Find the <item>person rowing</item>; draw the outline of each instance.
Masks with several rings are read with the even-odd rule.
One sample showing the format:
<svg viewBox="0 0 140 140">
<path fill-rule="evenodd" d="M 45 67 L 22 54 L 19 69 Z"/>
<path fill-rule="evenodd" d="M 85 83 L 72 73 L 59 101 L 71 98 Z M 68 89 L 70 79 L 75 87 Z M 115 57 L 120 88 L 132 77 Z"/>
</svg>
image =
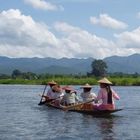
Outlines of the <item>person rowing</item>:
<svg viewBox="0 0 140 140">
<path fill-rule="evenodd" d="M 52 86 L 52 90 L 53 94 L 52 95 L 50 99 L 49 97 L 50 101 L 52 98 L 52 102 L 50 102 L 57 106 L 59 106 L 64 95 L 62 88 L 61 89 L 60 85 L 57 84 L 57 85 Z"/>
<path fill-rule="evenodd" d="M 62 91 L 61 86 L 60 88 L 60 84 L 59 86 L 55 81 L 50 81 L 49 83 L 48 81 L 49 88 L 45 96 L 43 93 L 42 97 L 45 99 L 42 101 L 42 104 L 46 103 L 50 103 L 51 101 L 55 102 L 55 99 L 57 103 L 59 99 L 59 101 L 60 101 L 64 94 Z"/>
<path fill-rule="evenodd" d="M 53 85 L 54 86 L 58 84 L 56 82 L 52 80 L 53 81 L 48 82 L 49 88 L 46 94 L 46 99 L 52 99 L 54 96 L 54 91 L 52 89 Z"/>
</svg>

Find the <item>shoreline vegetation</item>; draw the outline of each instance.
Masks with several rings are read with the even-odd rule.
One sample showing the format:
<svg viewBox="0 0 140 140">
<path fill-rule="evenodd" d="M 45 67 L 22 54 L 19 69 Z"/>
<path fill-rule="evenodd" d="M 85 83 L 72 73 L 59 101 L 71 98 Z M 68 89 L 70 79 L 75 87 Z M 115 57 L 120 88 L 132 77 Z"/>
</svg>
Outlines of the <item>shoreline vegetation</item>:
<svg viewBox="0 0 140 140">
<path fill-rule="evenodd" d="M 86 83 L 89 83 L 91 85 L 97 85 L 98 83 L 99 78 L 93 77 L 88 77 L 84 76 L 86 77 L 72 76 L 63 76 L 65 77 L 61 76 L 60 77 L 58 76 L 51 76 L 53 77 L 49 77 L 44 79 L 28 79 L 18 78 L 14 79 L 10 78 L 6 79 L 0 79 L 0 84 L 17 84 L 34 85 L 44 85 L 48 83 L 49 81 L 53 80 L 57 82 L 61 85 L 82 85 Z M 113 84 L 115 86 L 140 86 L 140 76 L 136 77 L 107 77 Z"/>
<path fill-rule="evenodd" d="M 70 74 L 53 74 L 45 73 L 39 74 L 31 72 L 23 72 L 18 69 L 13 70 L 11 74 L 10 75 L 4 74 L 0 74 L 0 84 L 19 84 L 38 85 L 46 85 L 48 82 L 53 80 L 57 82 L 58 84 L 63 85 L 83 85 L 87 83 L 91 85 L 98 85 L 98 80 L 104 76 L 102 75 L 106 75 L 107 78 L 112 82 L 114 86 L 140 86 L 140 74 L 136 72 L 132 74 L 133 73 L 123 73 L 121 72 L 109 73 L 107 69 L 108 68 L 106 63 L 102 60 L 94 60 L 91 65 L 91 72 L 87 72 L 85 75 L 81 73 L 75 74 L 76 75 Z"/>
</svg>

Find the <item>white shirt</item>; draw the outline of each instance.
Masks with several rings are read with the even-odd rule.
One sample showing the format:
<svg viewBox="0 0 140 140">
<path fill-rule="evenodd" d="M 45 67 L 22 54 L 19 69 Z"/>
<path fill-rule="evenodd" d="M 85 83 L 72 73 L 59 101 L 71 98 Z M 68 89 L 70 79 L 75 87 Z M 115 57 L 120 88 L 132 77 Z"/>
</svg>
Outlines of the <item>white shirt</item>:
<svg viewBox="0 0 140 140">
<path fill-rule="evenodd" d="M 63 101 L 67 103 L 68 104 L 77 103 L 75 102 L 79 100 L 77 96 L 74 92 L 70 93 L 66 93 L 63 98 Z"/>
<path fill-rule="evenodd" d="M 60 100 L 63 98 L 64 94 L 63 92 L 54 92 L 53 94 L 53 98 L 51 99 L 57 99 L 57 97 L 59 101 Z M 60 98 L 59 99 L 59 97 L 60 97 Z"/>
<path fill-rule="evenodd" d="M 54 93 L 51 88 L 49 88 L 46 95 L 51 99 L 53 99 Z"/>
<path fill-rule="evenodd" d="M 84 102 L 87 101 L 94 99 L 96 99 L 96 94 L 92 92 L 93 93 L 89 92 L 83 92 L 82 91 L 81 96 Z"/>
</svg>

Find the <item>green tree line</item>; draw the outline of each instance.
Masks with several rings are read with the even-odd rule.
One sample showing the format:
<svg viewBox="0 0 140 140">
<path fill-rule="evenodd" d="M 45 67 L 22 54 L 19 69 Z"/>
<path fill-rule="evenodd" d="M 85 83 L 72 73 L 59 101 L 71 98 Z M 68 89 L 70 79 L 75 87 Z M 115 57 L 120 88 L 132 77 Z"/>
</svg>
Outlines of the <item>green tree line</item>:
<svg viewBox="0 0 140 140">
<path fill-rule="evenodd" d="M 140 85 L 140 74 L 136 73 L 132 74 L 127 74 L 119 72 L 113 73 L 108 73 L 107 70 L 107 64 L 102 60 L 94 60 L 91 65 L 91 71 L 84 75 L 79 74 L 75 75 L 69 74 L 71 75 L 62 75 L 56 74 L 58 75 L 46 74 L 38 74 L 31 72 L 23 72 L 17 69 L 13 70 L 12 75 L 0 74 L 0 83 L 3 84 L 45 84 L 49 81 L 53 79 L 54 80 L 61 84 L 66 84 L 81 85 L 86 83 L 93 84 L 91 85 L 97 84 L 97 82 L 100 78 L 105 76 L 109 78 L 113 83 L 113 85 Z"/>
</svg>

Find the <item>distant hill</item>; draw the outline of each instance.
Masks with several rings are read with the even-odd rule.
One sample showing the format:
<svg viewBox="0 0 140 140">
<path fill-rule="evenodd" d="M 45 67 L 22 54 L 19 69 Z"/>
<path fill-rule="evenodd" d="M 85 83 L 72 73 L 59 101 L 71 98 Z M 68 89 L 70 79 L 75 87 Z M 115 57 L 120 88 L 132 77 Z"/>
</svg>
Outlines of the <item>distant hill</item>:
<svg viewBox="0 0 140 140">
<path fill-rule="evenodd" d="M 106 58 L 103 60 L 107 63 L 108 69 L 108 71 L 112 73 L 115 72 L 131 73 L 136 73 L 134 72 L 140 73 L 140 54 L 132 54 L 134 55 L 126 56 L 127 57 L 114 56 Z"/>
<path fill-rule="evenodd" d="M 14 58 L 2 57 L 1 55 L 0 60 L 0 73 L 5 74 L 11 74 L 14 69 L 18 69 L 23 72 L 33 72 L 38 74 L 42 73 L 59 74 L 86 74 L 86 73 L 91 71 L 91 63 L 96 59 L 92 58 L 83 59 L 71 58 L 63 58 L 59 59 L 51 58 L 27 58 Z M 132 73 L 136 73 L 134 72 L 140 73 L 140 54 L 134 54 L 126 57 L 114 56 L 113 56 L 102 59 L 107 63 L 108 69 L 108 71 L 112 73 L 115 72 Z"/>
<path fill-rule="evenodd" d="M 51 58 L 16 58 L 0 57 L 0 73 L 7 74 L 11 74 L 14 69 L 18 69 L 21 71 L 26 72 L 31 71 L 29 72 L 39 73 L 37 74 L 42 73 L 59 74 L 86 74 L 87 71 L 91 69 L 91 64 L 94 59 L 92 58 L 84 59 L 70 58 L 72 59 L 64 58 L 59 59 Z"/>
</svg>

